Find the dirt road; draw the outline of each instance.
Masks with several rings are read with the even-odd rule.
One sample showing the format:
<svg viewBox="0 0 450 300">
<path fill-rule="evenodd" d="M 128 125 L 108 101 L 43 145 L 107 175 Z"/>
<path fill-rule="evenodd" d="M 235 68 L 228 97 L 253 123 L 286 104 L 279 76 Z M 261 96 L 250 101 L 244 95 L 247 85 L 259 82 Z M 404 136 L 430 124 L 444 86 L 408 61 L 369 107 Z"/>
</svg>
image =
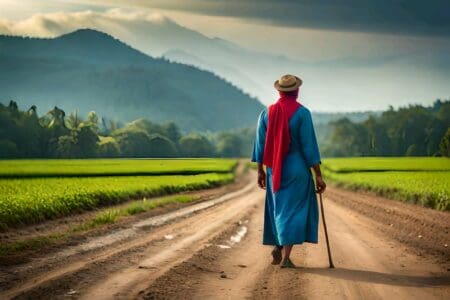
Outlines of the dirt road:
<svg viewBox="0 0 450 300">
<path fill-rule="evenodd" d="M 53 299 L 66 298 L 83 299 L 151 299 L 168 298 L 201 299 L 240 299 L 244 298 L 299 299 L 450 299 L 450 272 L 448 243 L 450 220 L 449 214 L 430 210 L 369 195 L 330 188 L 325 195 L 326 217 L 336 269 L 328 269 L 323 234 L 318 245 L 306 245 L 294 247 L 293 260 L 299 268 L 289 270 L 270 265 L 270 248 L 261 245 L 264 195 L 252 182 L 240 190 L 160 216 L 138 222 L 104 236 L 95 237 L 81 245 L 74 245 L 55 253 L 45 254 L 25 264 L 9 267 L 2 272 L 0 298 Z"/>
</svg>

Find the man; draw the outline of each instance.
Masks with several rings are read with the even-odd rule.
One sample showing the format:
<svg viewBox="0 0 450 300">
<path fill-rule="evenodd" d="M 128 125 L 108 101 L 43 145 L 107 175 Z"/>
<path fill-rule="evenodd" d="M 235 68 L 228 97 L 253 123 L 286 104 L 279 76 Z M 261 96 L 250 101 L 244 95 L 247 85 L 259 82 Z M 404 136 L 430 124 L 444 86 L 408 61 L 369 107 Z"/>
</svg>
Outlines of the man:
<svg viewBox="0 0 450 300">
<path fill-rule="evenodd" d="M 276 246 L 272 252 L 273 259 L 272 264 L 281 264 L 281 267 L 295 268 L 295 266 L 290 259 L 290 255 L 293 245 L 305 242 L 318 243 L 318 207 L 315 192 L 321 193 L 325 192 L 326 185 L 322 177 L 320 167 L 321 160 L 313 125 L 310 111 L 297 101 L 302 79 L 292 75 L 284 75 L 273 84 L 280 94 L 279 99 L 260 114 L 257 127 L 256 138 L 253 151 L 252 160 L 258 163 L 258 185 L 266 191 L 265 216 L 264 223 L 263 244 Z M 316 185 L 316 191 L 310 168 L 314 170 Z M 262 166 L 266 166 L 267 176 Z"/>
</svg>

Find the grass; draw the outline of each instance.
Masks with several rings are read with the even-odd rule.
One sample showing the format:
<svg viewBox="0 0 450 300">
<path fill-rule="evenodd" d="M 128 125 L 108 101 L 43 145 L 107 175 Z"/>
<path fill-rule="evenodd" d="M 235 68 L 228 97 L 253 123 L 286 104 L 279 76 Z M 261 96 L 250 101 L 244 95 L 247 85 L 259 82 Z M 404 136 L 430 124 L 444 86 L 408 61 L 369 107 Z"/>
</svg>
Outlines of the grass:
<svg viewBox="0 0 450 300">
<path fill-rule="evenodd" d="M 145 199 L 133 201 L 120 208 L 112 208 L 104 210 L 98 213 L 90 220 L 80 225 L 76 226 L 65 232 L 36 237 L 4 244 L 0 244 L 0 257 L 9 256 L 27 250 L 34 250 L 41 249 L 46 246 L 59 242 L 69 237 L 74 233 L 84 232 L 91 229 L 101 227 L 108 224 L 112 224 L 124 217 L 146 212 L 156 208 L 178 203 L 187 203 L 199 200 L 199 196 L 189 195 L 173 195 L 171 196 L 166 196 L 158 199 L 150 200 Z"/>
<path fill-rule="evenodd" d="M 432 158 L 428 157 L 420 158 L 350 158 L 328 159 L 324 160 L 324 177 L 339 186 L 356 190 L 365 190 L 372 191 L 380 195 L 399 200 L 409 202 L 444 211 L 450 210 L 450 169 L 449 167 L 450 159 L 446 158 Z"/>
<path fill-rule="evenodd" d="M 68 235 L 64 234 L 53 234 L 46 236 L 41 236 L 24 240 L 12 242 L 13 243 L 4 243 L 0 244 L 0 257 L 5 257 L 13 255 L 24 251 L 40 249 L 51 244 L 54 244 L 62 239 Z"/>
<path fill-rule="evenodd" d="M 102 176 L 131 176 L 154 175 L 190 175 L 208 173 L 227 173 L 232 171 L 238 162 L 233 159 L 63 159 L 59 160 L 53 159 L 37 159 L 35 160 L 0 160 L 0 178 L 25 178 L 48 177 L 79 177 Z"/>
<path fill-rule="evenodd" d="M 230 182 L 234 180 L 234 173 L 208 173 L 196 175 L 182 176 L 178 175 L 154 176 L 98 177 L 43 178 L 0 179 L 0 228 L 4 229 L 22 224 L 29 224 L 60 217 L 81 211 L 94 209 L 100 206 L 116 204 L 135 198 L 158 196 L 192 190 L 215 187 Z"/>
<path fill-rule="evenodd" d="M 114 223 L 121 213 L 121 211 L 117 209 L 109 209 L 104 212 L 97 215 L 92 221 L 92 227 L 95 227 L 99 225 L 108 224 Z"/>
<path fill-rule="evenodd" d="M 323 167 L 333 172 L 343 173 L 347 172 L 370 171 L 374 172 L 387 171 L 450 171 L 450 159 L 443 157 L 356 157 L 352 158 L 328 158 L 323 160 Z"/>
<path fill-rule="evenodd" d="M 181 203 L 188 203 L 200 199 L 196 196 L 190 195 L 170 195 L 172 196 L 167 196 L 157 199 L 147 200 L 147 198 L 143 198 L 142 200 L 136 200 L 126 204 L 124 207 L 118 209 L 116 208 L 107 209 L 101 212 L 97 213 L 93 219 L 87 222 L 73 228 L 72 229 L 73 232 L 83 231 L 100 226 L 106 224 L 110 224 L 115 223 L 117 219 L 126 216 L 130 216 L 141 213 L 146 212 L 153 209 L 166 206 L 170 204 Z"/>
</svg>

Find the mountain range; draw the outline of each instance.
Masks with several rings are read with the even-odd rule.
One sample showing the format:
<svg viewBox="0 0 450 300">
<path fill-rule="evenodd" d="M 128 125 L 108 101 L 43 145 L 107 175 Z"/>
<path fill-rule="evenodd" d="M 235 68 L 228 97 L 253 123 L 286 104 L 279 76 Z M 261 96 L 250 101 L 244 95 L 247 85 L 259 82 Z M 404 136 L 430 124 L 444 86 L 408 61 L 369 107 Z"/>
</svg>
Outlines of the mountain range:
<svg viewBox="0 0 450 300">
<path fill-rule="evenodd" d="M 300 101 L 310 109 L 332 112 L 339 112 L 365 110 L 387 110 L 389 105 L 402 106 L 418 102 L 432 102 L 437 97 L 448 97 L 449 90 L 447 81 L 450 75 L 450 58 L 447 52 L 431 47 L 426 52 L 417 50 L 404 54 L 383 54 L 368 56 L 356 56 L 350 52 L 346 56 L 314 61 L 304 59 L 300 54 L 295 57 L 279 54 L 272 54 L 271 47 L 272 42 L 268 36 L 267 46 L 256 49 L 247 48 L 226 39 L 207 36 L 195 30 L 186 27 L 165 16 L 160 16 L 156 19 L 123 23 L 118 19 L 113 26 L 120 28 L 117 32 L 117 36 L 139 50 L 154 57 L 164 57 L 171 61 L 183 63 L 213 72 L 252 96 L 256 97 L 264 104 L 268 104 L 277 99 L 277 94 L 273 87 L 274 80 L 286 73 L 296 74 L 302 78 L 304 83 L 300 95 Z M 111 33 L 106 25 L 97 21 L 96 26 Z M 421 88 L 421 86 L 434 86 L 433 91 Z M 305 45 L 311 42 L 305 39 Z M 292 39 L 300 38 L 293 35 Z"/>
<path fill-rule="evenodd" d="M 292 73 L 301 77 L 304 83 L 300 93 L 300 101 L 313 111 L 332 112 L 339 112 L 369 110 L 385 110 L 391 105 L 395 107 L 404 106 L 414 103 L 431 104 L 436 98 L 445 98 L 449 96 L 450 57 L 443 41 L 429 40 L 429 46 L 424 40 L 419 48 L 414 37 L 398 36 L 398 48 L 396 36 L 386 37 L 386 51 L 376 51 L 372 47 L 374 40 L 368 39 L 366 44 L 355 44 L 355 51 L 341 52 L 333 54 L 333 43 L 315 38 L 309 39 L 307 34 L 286 31 L 286 45 L 273 45 L 275 40 L 270 32 L 261 32 L 261 37 L 267 37 L 266 45 L 259 37 L 258 47 L 252 45 L 251 37 L 246 43 L 242 42 L 242 36 L 247 33 L 236 31 L 230 28 L 227 37 L 233 41 L 215 37 L 213 26 L 204 32 L 201 28 L 209 24 L 188 28 L 183 18 L 173 16 L 169 18 L 165 14 L 140 10 L 128 10 L 116 8 L 103 11 L 85 11 L 35 15 L 23 21 L 10 22 L 0 28 L 0 33 L 19 35 L 26 34 L 43 37 L 56 37 L 86 26 L 111 35 L 147 55 L 194 66 L 200 69 L 212 72 L 265 104 L 269 104 L 277 98 L 273 85 L 274 80 L 286 73 Z M 311 55 L 311 48 L 317 48 L 317 54 Z M 294 43 L 299 51 L 291 50 Z M 210 24 L 215 26 L 226 26 L 223 24 Z M 335 46 L 340 49 L 339 41 Z"/>
<path fill-rule="evenodd" d="M 0 102 L 6 102 L 12 99 L 18 101 L 21 106 L 37 105 L 38 109 L 45 110 L 57 105 L 68 111 L 78 110 L 83 114 L 93 110 L 106 117 L 125 122 L 144 117 L 156 122 L 173 121 L 185 131 L 215 131 L 254 126 L 257 117 L 263 106 L 259 101 L 243 92 L 235 86 L 210 72 L 190 66 L 169 61 L 163 58 L 154 58 L 137 50 L 105 33 L 89 29 L 82 29 L 54 38 L 31 38 L 12 36 L 0 36 Z"/>
</svg>

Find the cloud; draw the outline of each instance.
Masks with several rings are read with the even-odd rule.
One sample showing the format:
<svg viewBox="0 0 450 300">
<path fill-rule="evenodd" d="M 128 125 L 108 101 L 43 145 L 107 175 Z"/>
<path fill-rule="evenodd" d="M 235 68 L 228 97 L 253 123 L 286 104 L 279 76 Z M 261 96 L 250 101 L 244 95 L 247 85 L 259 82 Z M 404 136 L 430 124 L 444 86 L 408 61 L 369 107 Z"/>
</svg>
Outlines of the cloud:
<svg viewBox="0 0 450 300">
<path fill-rule="evenodd" d="M 444 0 L 425 1 L 421 0 L 402 0 L 398 1 L 386 0 L 301 0 L 216 0 L 136 0 L 128 3 L 147 7 L 183 11 L 194 13 L 219 16 L 228 16 L 249 19 L 259 22 L 284 26 L 323 29 L 329 29 L 341 31 L 376 32 L 381 33 L 415 35 L 437 35 L 450 36 L 450 1 Z M 105 0 L 96 2 L 117 4 L 117 1 Z"/>
<path fill-rule="evenodd" d="M 73 31 L 80 28 L 89 28 L 96 29 L 113 33 L 115 29 L 120 32 L 127 31 L 130 26 L 141 23 L 151 23 L 151 25 L 162 25 L 172 22 L 164 16 L 158 13 L 148 13 L 133 11 L 128 11 L 120 9 L 112 9 L 105 12 L 81 11 L 83 12 L 62 12 L 42 14 L 36 14 L 24 20 L 16 21 L 0 20 L 0 34 L 17 35 L 39 37 L 53 37 Z"/>
</svg>

